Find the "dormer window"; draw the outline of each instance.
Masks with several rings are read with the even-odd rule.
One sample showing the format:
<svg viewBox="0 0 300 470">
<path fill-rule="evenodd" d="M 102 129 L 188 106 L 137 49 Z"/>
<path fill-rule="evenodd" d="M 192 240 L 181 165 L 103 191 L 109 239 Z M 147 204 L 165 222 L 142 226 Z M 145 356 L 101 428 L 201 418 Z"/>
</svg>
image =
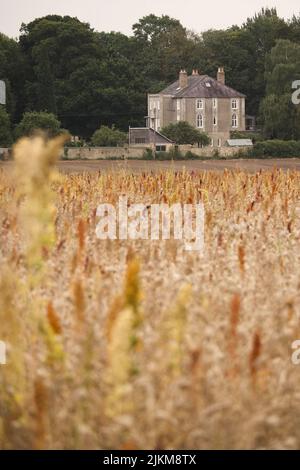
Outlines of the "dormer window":
<svg viewBox="0 0 300 470">
<path fill-rule="evenodd" d="M 196 102 L 196 108 L 198 109 L 202 109 L 204 108 L 204 104 L 203 99 L 197 99 Z"/>
</svg>

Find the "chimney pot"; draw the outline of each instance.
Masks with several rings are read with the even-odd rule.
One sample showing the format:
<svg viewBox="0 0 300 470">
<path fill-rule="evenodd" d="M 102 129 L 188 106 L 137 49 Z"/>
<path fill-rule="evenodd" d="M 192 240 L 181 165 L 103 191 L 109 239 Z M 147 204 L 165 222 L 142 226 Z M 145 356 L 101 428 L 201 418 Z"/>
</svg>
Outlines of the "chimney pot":
<svg viewBox="0 0 300 470">
<path fill-rule="evenodd" d="M 183 69 L 182 69 L 179 74 L 179 86 L 180 88 L 184 88 L 187 87 L 188 83 L 188 79 L 187 72 Z"/>
<path fill-rule="evenodd" d="M 224 86 L 225 84 L 225 74 L 224 67 L 220 67 L 218 68 L 217 77 L 217 81 L 223 84 Z"/>
</svg>

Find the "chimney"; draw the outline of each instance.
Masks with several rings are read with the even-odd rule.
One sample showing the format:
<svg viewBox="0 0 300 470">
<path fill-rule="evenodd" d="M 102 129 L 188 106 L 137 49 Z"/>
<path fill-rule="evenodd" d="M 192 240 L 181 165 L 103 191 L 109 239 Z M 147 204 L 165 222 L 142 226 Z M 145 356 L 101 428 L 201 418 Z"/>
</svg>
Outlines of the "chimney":
<svg viewBox="0 0 300 470">
<path fill-rule="evenodd" d="M 193 75 L 199 75 L 198 70 L 197 69 L 193 69 L 192 74 Z"/>
<path fill-rule="evenodd" d="M 225 84 L 225 76 L 224 67 L 220 67 L 218 68 L 217 77 L 217 81 L 223 84 L 224 86 Z"/>
<path fill-rule="evenodd" d="M 179 74 L 179 86 L 180 88 L 184 88 L 187 87 L 188 83 L 188 79 L 187 72 L 185 70 L 181 70 Z"/>
</svg>

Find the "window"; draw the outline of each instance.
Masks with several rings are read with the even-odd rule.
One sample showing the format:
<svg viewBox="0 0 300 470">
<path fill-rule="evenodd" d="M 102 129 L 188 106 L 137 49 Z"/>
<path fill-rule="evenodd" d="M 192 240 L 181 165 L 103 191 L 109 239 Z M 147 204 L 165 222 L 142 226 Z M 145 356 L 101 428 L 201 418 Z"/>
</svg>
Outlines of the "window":
<svg viewBox="0 0 300 470">
<path fill-rule="evenodd" d="M 203 100 L 201 99 L 197 99 L 196 102 L 196 108 L 199 109 L 203 109 L 204 107 Z"/>
<path fill-rule="evenodd" d="M 166 151 L 166 145 L 156 145 L 156 151 L 160 152 L 161 150 L 161 152 Z"/>
<path fill-rule="evenodd" d="M 205 84 L 207 88 L 210 88 L 211 87 L 211 83 L 210 82 L 206 82 Z"/>
<path fill-rule="evenodd" d="M 238 119 L 237 114 L 233 114 L 232 117 L 232 126 L 233 128 L 237 128 L 238 126 Z"/>
<path fill-rule="evenodd" d="M 181 104 L 180 100 L 177 100 L 177 121 L 180 121 L 180 110 Z"/>
<path fill-rule="evenodd" d="M 222 143 L 220 138 L 218 138 L 218 147 L 221 147 L 221 143 Z"/>
<path fill-rule="evenodd" d="M 231 101 L 231 105 L 232 109 L 236 110 L 237 108 L 238 110 L 238 100 L 236 99 L 232 99 Z"/>
<path fill-rule="evenodd" d="M 197 116 L 197 120 L 196 124 L 198 128 L 202 128 L 204 127 L 204 123 L 203 116 L 202 114 L 198 114 Z"/>
<path fill-rule="evenodd" d="M 135 144 L 145 144 L 146 142 L 145 138 L 140 138 L 136 137 L 135 140 Z"/>
<path fill-rule="evenodd" d="M 217 119 L 216 115 L 214 115 L 213 120 L 213 125 L 216 126 L 217 124 Z"/>
<path fill-rule="evenodd" d="M 217 107 L 217 100 L 215 97 L 213 100 L 213 108 L 216 109 Z"/>
</svg>

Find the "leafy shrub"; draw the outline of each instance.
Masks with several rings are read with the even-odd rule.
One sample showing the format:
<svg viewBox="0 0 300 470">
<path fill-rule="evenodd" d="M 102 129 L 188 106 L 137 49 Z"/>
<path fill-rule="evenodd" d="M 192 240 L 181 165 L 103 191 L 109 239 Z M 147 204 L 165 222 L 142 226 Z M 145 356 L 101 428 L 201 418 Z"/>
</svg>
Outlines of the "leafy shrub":
<svg viewBox="0 0 300 470">
<path fill-rule="evenodd" d="M 173 147 L 171 147 L 168 153 L 169 153 L 170 158 L 175 160 L 178 159 L 182 159 L 184 158 L 182 154 L 177 146 Z"/>
<path fill-rule="evenodd" d="M 261 133 L 257 132 L 241 131 L 231 131 L 230 134 L 230 138 L 233 139 L 251 139 L 253 143 L 259 142 L 264 140 L 264 138 Z"/>
<path fill-rule="evenodd" d="M 156 159 L 161 160 L 183 160 L 185 157 L 180 151 L 177 147 L 173 147 L 168 151 L 164 151 L 156 152 Z"/>
<path fill-rule="evenodd" d="M 109 147 L 122 146 L 127 142 L 127 134 L 119 130 L 113 126 L 111 128 L 107 126 L 101 126 L 100 129 L 96 130 L 92 137 L 92 146 L 105 146 Z"/>
<path fill-rule="evenodd" d="M 161 133 L 177 144 L 181 145 L 182 144 L 190 144 L 192 145 L 196 143 L 203 145 L 201 146 L 206 146 L 210 144 L 210 139 L 206 133 L 200 131 L 186 121 L 180 121 L 177 123 L 172 123 L 162 129 Z"/>
<path fill-rule="evenodd" d="M 153 152 L 150 148 L 146 148 L 144 152 L 143 153 L 143 157 L 141 158 L 149 160 L 153 160 Z"/>
<path fill-rule="evenodd" d="M 68 141 L 65 145 L 66 147 L 75 148 L 82 148 L 84 145 L 85 144 L 83 140 L 79 140 L 77 141 Z"/>
<path fill-rule="evenodd" d="M 158 160 L 172 160 L 173 158 L 170 153 L 171 152 L 163 151 L 158 151 L 160 152 L 156 152 L 155 157 Z"/>
<path fill-rule="evenodd" d="M 258 157 L 300 157 L 300 141 L 296 141 L 290 140 L 292 141 L 274 140 L 266 140 L 268 141 L 257 142 L 249 153 L 251 156 Z"/>
<path fill-rule="evenodd" d="M 61 128 L 61 124 L 60 122 L 53 113 L 41 112 L 25 112 L 22 119 L 15 129 L 15 135 L 17 139 L 23 136 L 29 136 L 33 134 L 38 130 L 44 131 L 50 137 L 54 137 L 61 133 L 67 133 L 67 131 Z"/>
<path fill-rule="evenodd" d="M 185 154 L 185 159 L 193 159 L 198 158 L 197 155 L 190 151 L 187 151 Z"/>
</svg>

